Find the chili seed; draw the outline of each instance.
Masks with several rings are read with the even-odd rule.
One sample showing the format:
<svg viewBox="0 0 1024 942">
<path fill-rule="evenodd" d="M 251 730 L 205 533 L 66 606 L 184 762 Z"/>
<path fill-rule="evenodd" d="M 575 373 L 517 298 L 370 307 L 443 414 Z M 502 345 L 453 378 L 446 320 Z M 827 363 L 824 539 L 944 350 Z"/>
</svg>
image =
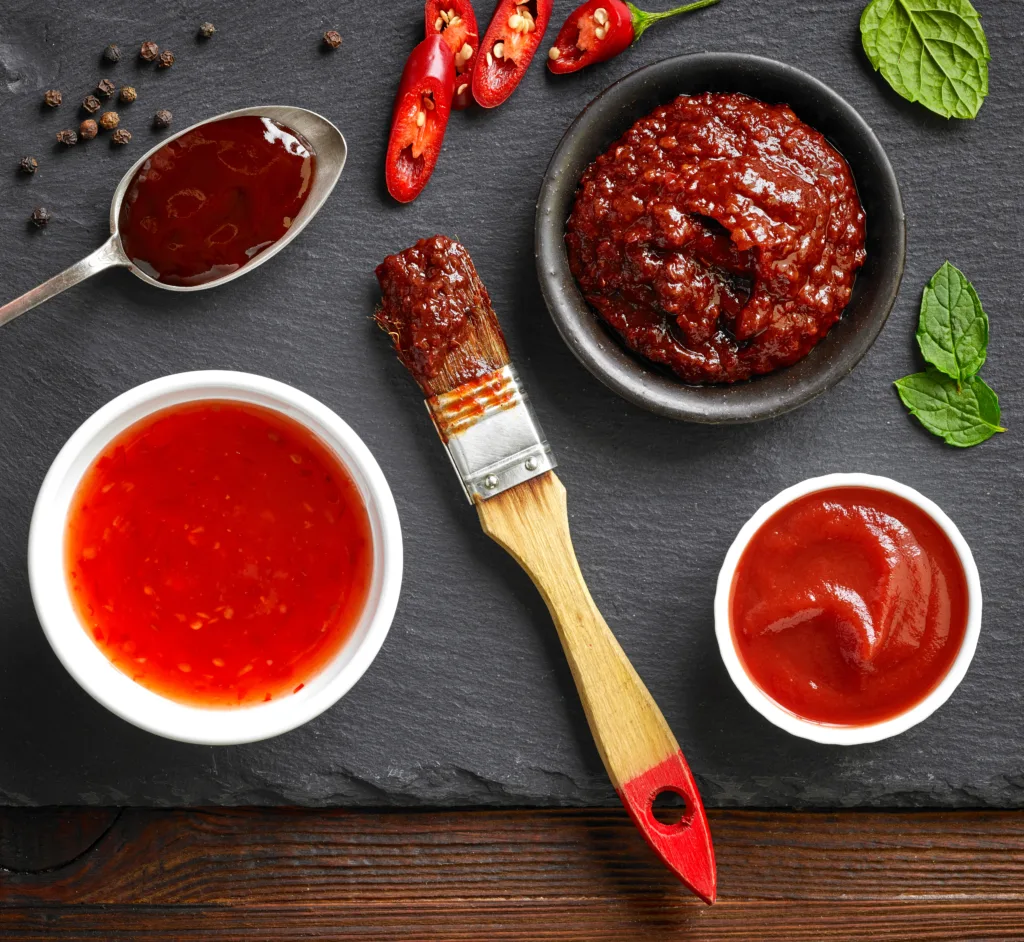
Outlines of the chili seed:
<svg viewBox="0 0 1024 942">
<path fill-rule="evenodd" d="M 323 35 L 323 41 L 324 45 L 331 49 L 336 49 L 340 47 L 342 43 L 342 38 L 340 33 L 336 30 L 328 30 Z"/>
<path fill-rule="evenodd" d="M 421 110 L 417 113 L 416 119 L 416 123 L 417 127 L 422 128 L 425 124 L 426 116 L 425 111 Z"/>
<path fill-rule="evenodd" d="M 595 10 L 593 16 L 594 21 L 603 26 L 608 22 L 608 14 L 606 9 L 602 7 Z"/>
<path fill-rule="evenodd" d="M 434 27 L 436 31 L 441 32 L 444 25 L 444 21 L 442 19 L 440 15 L 435 19 Z"/>
<path fill-rule="evenodd" d="M 606 27 L 598 27 L 595 31 L 596 38 L 600 40 L 606 37 L 607 31 Z"/>
<path fill-rule="evenodd" d="M 153 121 L 154 127 L 161 129 L 169 127 L 173 117 L 171 112 L 165 109 L 161 109 L 155 113 Z"/>
<path fill-rule="evenodd" d="M 44 97 L 44 101 L 46 105 L 52 108 L 58 107 L 62 102 L 62 93 L 56 89 L 46 90 Z"/>
<path fill-rule="evenodd" d="M 548 54 L 549 58 L 553 61 L 558 59 L 561 55 L 560 50 L 556 47 L 551 47 Z"/>
<path fill-rule="evenodd" d="M 108 111 L 102 114 L 99 120 L 100 126 L 105 130 L 114 130 L 119 125 L 119 116 L 116 112 Z"/>
<path fill-rule="evenodd" d="M 51 215 L 48 210 L 43 207 L 36 207 L 31 214 L 31 222 L 38 228 L 44 228 L 48 223 L 51 217 Z"/>
<path fill-rule="evenodd" d="M 158 68 L 169 68 L 174 65 L 175 59 L 174 54 L 169 50 L 165 50 L 158 55 Z"/>
<path fill-rule="evenodd" d="M 214 25 L 210 22 L 203 22 L 199 28 L 199 33 L 202 38 L 207 39 L 211 38 L 214 34 L 216 30 Z"/>
<path fill-rule="evenodd" d="M 445 24 L 449 23 L 450 18 L 452 14 L 448 11 L 442 9 L 440 12 L 440 16 Z"/>
<path fill-rule="evenodd" d="M 489 67 L 493 64 L 493 57 L 492 55 L 489 51 L 486 55 L 486 62 Z"/>
<path fill-rule="evenodd" d="M 90 140 L 96 137 L 98 132 L 97 122 L 92 119 L 86 119 L 81 122 L 79 128 L 79 134 L 82 139 L 86 140 Z"/>
<path fill-rule="evenodd" d="M 503 58 L 504 54 L 504 46 L 503 42 L 498 41 L 493 48 L 493 53 L 494 57 L 499 59 Z"/>
<path fill-rule="evenodd" d="M 92 115 L 99 110 L 101 106 L 101 103 L 97 97 L 93 95 L 87 95 L 82 102 L 82 108 Z"/>
<path fill-rule="evenodd" d="M 98 82 L 96 88 L 102 97 L 107 98 L 111 97 L 117 88 L 114 83 L 108 79 L 104 78 Z"/>
<path fill-rule="evenodd" d="M 112 136 L 112 141 L 118 145 L 124 145 L 130 142 L 132 138 L 131 133 L 126 129 L 120 127 Z"/>
<path fill-rule="evenodd" d="M 77 135 L 75 131 L 71 129 L 63 129 L 56 134 L 56 138 L 57 142 L 69 147 L 74 146 L 77 142 Z"/>
<path fill-rule="evenodd" d="M 119 48 L 116 44 L 111 43 L 104 49 L 103 58 L 107 61 L 113 63 L 120 61 L 121 55 Z"/>
<path fill-rule="evenodd" d="M 141 44 L 139 56 L 146 61 L 154 61 L 157 57 L 159 53 L 159 48 L 156 42 L 146 41 Z"/>
<path fill-rule="evenodd" d="M 451 16 L 449 20 L 449 26 L 455 26 L 462 22 L 461 17 L 456 14 Z"/>
<path fill-rule="evenodd" d="M 509 28 L 515 31 L 519 31 L 523 23 L 523 17 L 516 12 L 508 18 L 508 24 Z"/>
<path fill-rule="evenodd" d="M 22 173 L 29 174 L 34 174 L 38 168 L 38 161 L 33 156 L 25 156 L 19 162 L 19 169 Z"/>
<path fill-rule="evenodd" d="M 137 93 L 134 87 L 128 86 L 122 86 L 120 91 L 119 98 L 122 103 L 133 103 L 137 98 Z"/>
</svg>

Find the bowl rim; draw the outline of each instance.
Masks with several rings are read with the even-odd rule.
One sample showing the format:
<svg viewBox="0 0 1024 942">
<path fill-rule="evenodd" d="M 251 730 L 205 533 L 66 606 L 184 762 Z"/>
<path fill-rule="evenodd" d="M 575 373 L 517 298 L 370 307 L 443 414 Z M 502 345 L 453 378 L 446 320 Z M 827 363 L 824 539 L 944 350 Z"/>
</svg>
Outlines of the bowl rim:
<svg viewBox="0 0 1024 942">
<path fill-rule="evenodd" d="M 128 722 L 157 735 L 184 742 L 209 745 L 241 744 L 277 736 L 309 721 L 337 702 L 365 673 L 386 639 L 397 607 L 403 570 L 403 543 L 397 508 L 386 478 L 368 448 L 349 425 L 320 401 L 284 383 L 254 374 L 223 370 L 204 370 L 169 375 L 135 386 L 105 404 L 82 423 L 57 454 L 40 488 L 31 520 L 28 545 L 28 569 L 32 598 L 42 629 L 59 660 L 73 677 L 94 699 Z M 296 693 L 272 702 L 233 708 L 204 708 L 170 700 L 140 685 L 116 668 L 88 635 L 73 608 L 65 574 L 63 546 L 68 509 L 78 484 L 101 450 L 120 432 L 151 414 L 179 403 L 208 399 L 237 400 L 271 408 L 301 423 L 321 440 L 345 466 L 359 490 L 370 518 L 374 547 L 374 573 L 362 617 L 337 655 Z"/>
<path fill-rule="evenodd" d="M 772 418 L 807 404 L 839 383 L 855 368 L 880 334 L 896 302 L 905 267 L 907 245 L 906 218 L 897 177 L 881 143 L 860 113 L 832 88 L 796 66 L 750 53 L 702 52 L 671 57 L 643 66 L 612 83 L 582 109 L 560 140 L 547 167 L 538 196 L 535 218 L 535 260 L 542 296 L 562 339 L 585 368 L 608 388 L 639 407 L 667 417 L 707 424 L 739 424 Z M 830 358 L 822 359 L 816 372 L 775 391 L 767 398 L 740 399 L 728 393 L 787 373 L 804 362 L 737 384 L 693 386 L 647 367 L 602 325 L 583 297 L 569 269 L 564 247 L 565 219 L 555 210 L 568 189 L 570 206 L 579 178 L 571 174 L 574 147 L 579 138 L 620 120 L 632 96 L 666 83 L 683 84 L 685 80 L 673 76 L 676 71 L 729 70 L 736 72 L 744 69 L 761 71 L 804 87 L 808 95 L 827 103 L 862 143 L 895 215 L 893 257 L 877 274 L 889 288 L 869 320 Z M 589 158 L 595 159 L 604 147 Z"/>
<path fill-rule="evenodd" d="M 876 742 L 902 733 L 926 719 L 948 700 L 964 678 L 977 648 L 982 620 L 982 594 L 978 570 L 969 546 L 955 524 L 935 502 L 909 486 L 884 476 L 855 472 L 829 474 L 804 480 L 783 490 L 760 507 L 741 528 L 727 552 L 718 576 L 714 607 L 715 629 L 720 653 L 732 681 L 749 704 L 771 723 L 796 736 L 822 744 L 855 745 Z M 730 622 L 730 599 L 736 568 L 752 537 L 771 516 L 800 497 L 833 487 L 863 487 L 894 494 L 907 500 L 929 515 L 950 540 L 963 567 L 968 587 L 968 610 L 965 634 L 957 655 L 944 677 L 926 697 L 902 713 L 883 721 L 859 726 L 839 726 L 808 720 L 791 712 L 769 697 L 749 676 L 738 654 Z"/>
</svg>

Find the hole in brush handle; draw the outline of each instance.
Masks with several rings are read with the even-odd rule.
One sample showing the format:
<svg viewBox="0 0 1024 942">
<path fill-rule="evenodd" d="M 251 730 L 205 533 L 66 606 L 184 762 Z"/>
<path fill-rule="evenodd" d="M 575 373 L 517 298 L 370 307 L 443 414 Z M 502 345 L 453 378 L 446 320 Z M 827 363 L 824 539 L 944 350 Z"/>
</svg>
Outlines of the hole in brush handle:
<svg viewBox="0 0 1024 942">
<path fill-rule="evenodd" d="M 698 789 L 681 750 L 624 783 L 618 790 L 621 799 L 635 824 L 649 845 L 684 884 L 707 903 L 714 902 L 717 890 L 717 874 L 710 831 Z M 666 795 L 679 796 L 685 804 L 681 817 L 672 822 L 665 823 L 656 816 L 655 801 Z"/>
</svg>

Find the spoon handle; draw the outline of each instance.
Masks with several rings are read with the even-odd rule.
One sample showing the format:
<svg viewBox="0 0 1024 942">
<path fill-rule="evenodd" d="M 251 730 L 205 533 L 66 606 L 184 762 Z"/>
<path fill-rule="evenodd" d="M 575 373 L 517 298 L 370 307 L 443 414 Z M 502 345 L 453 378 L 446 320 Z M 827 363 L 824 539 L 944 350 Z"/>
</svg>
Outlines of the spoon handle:
<svg viewBox="0 0 1024 942">
<path fill-rule="evenodd" d="M 41 303 L 99 272 L 111 267 L 128 265 L 116 235 L 112 235 L 108 241 L 88 256 L 31 290 L 0 308 L 0 327 Z"/>
</svg>

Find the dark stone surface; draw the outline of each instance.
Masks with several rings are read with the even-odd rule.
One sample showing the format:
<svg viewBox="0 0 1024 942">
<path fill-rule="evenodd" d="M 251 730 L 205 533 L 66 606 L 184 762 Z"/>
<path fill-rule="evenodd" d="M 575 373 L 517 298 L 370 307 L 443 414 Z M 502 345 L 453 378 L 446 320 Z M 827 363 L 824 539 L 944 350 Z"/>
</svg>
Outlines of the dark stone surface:
<svg viewBox="0 0 1024 942">
<path fill-rule="evenodd" d="M 553 79 L 538 60 L 511 101 L 496 111 L 455 115 L 435 178 L 419 201 L 403 208 L 386 199 L 381 170 L 391 100 L 404 54 L 422 35 L 421 4 L 405 0 L 378 14 L 354 5 L 205 2 L 87 4 L 8 0 L 0 26 L 0 296 L 13 297 L 86 254 L 105 238 L 108 199 L 122 171 L 155 137 L 148 124 L 156 108 L 171 108 L 178 127 L 214 113 L 262 102 L 303 104 L 332 118 L 349 138 L 350 163 L 321 216 L 280 256 L 229 287 L 191 295 L 162 294 L 123 272 L 108 272 L 0 330 L 0 801 L 11 803 L 579 804 L 614 801 L 542 601 L 513 561 L 480 533 L 412 385 L 368 319 L 376 295 L 372 269 L 383 256 L 439 229 L 465 240 L 490 290 L 514 354 L 561 464 L 580 562 L 599 605 L 677 733 L 710 805 L 1024 805 L 1021 483 L 1020 289 L 1024 54 L 1018 5 L 1010 0 L 980 3 L 993 55 L 991 95 L 976 122 L 948 122 L 900 100 L 869 70 L 857 43 L 861 0 L 818 0 L 789 4 L 735 0 L 655 29 L 620 59 L 573 77 Z M 364 437 L 392 482 L 407 540 L 407 574 L 397 620 L 375 666 L 341 703 L 307 727 L 269 742 L 238 748 L 201 748 L 164 741 L 124 724 L 91 700 L 61 668 L 36 624 L 27 584 L 24 550 L 34 495 L 59 446 L 88 415 L 119 392 L 158 375 L 202 367 L 246 369 L 294 384 L 332 406 Z M 611 80 L 659 57 L 706 49 L 749 51 L 784 59 L 827 81 L 865 115 L 888 150 L 902 185 L 911 236 L 904 290 L 887 327 L 852 377 L 809 406 L 766 424 L 725 428 L 680 425 L 625 404 L 592 378 L 561 343 L 539 297 L 532 259 L 533 206 L 546 161 L 574 115 Z M 951 701 L 926 723 L 891 741 L 849 749 L 820 747 L 777 732 L 742 702 L 721 665 L 713 637 L 711 603 L 717 569 L 736 530 L 763 500 L 806 476 L 845 469 L 893 475 L 940 501 L 975 550 L 986 595 L 983 635 L 972 669 Z M 912 341 L 921 287 L 947 256 L 974 280 L 992 320 L 992 347 L 984 376 L 1001 395 L 1009 433 L 965 453 L 946 448 L 907 417 L 890 382 L 919 367 Z M 133 81 L 140 99 L 119 111 L 135 138 L 128 148 L 112 149 L 105 136 L 58 153 L 52 135 L 79 120 L 74 105 L 103 74 Z M 158 72 L 127 54 L 117 66 L 101 65 L 102 49 L 114 40 L 127 52 L 149 37 L 177 53 L 175 68 Z M 37 203 L 55 213 L 46 232 L 29 231 L 26 218 Z M 345 37 L 338 53 L 321 52 L 320 35 L 336 25 Z M 63 89 L 66 105 L 43 112 L 40 95 L 49 86 Z M 31 152 L 42 161 L 38 175 L 19 178 L 16 160 Z M 195 29 L 207 18 L 218 26 L 211 41 L 196 42 Z M 558 0 L 556 20 L 568 13 L 572 0 Z"/>
</svg>

